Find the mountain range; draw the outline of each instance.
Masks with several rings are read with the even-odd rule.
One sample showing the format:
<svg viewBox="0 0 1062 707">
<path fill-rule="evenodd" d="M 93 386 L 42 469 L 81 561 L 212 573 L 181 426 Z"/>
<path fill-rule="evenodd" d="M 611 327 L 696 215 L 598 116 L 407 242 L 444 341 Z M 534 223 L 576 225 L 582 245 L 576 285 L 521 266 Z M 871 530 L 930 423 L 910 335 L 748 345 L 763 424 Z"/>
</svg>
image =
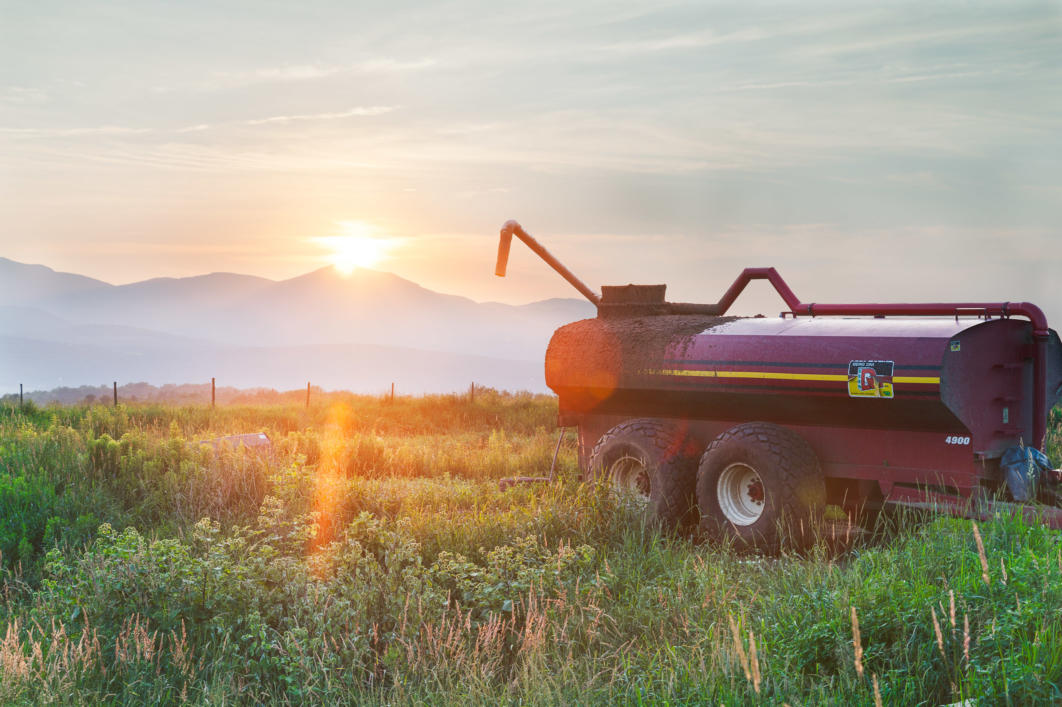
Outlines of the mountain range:
<svg viewBox="0 0 1062 707">
<path fill-rule="evenodd" d="M 0 258 L 0 392 L 17 391 L 20 382 L 27 390 L 100 383 L 142 381 L 154 384 L 200 382 L 214 377 L 227 386 L 293 388 L 311 382 L 324 388 L 380 393 L 393 383 L 404 393 L 446 392 L 466 388 L 472 382 L 502 389 L 544 391 L 543 356 L 552 331 L 562 324 L 594 315 L 593 305 L 579 299 L 552 299 L 519 306 L 477 301 L 435 292 L 390 273 L 361 269 L 344 276 L 330 266 L 283 281 L 226 272 L 183 278 L 159 278 L 121 285 Z"/>
</svg>

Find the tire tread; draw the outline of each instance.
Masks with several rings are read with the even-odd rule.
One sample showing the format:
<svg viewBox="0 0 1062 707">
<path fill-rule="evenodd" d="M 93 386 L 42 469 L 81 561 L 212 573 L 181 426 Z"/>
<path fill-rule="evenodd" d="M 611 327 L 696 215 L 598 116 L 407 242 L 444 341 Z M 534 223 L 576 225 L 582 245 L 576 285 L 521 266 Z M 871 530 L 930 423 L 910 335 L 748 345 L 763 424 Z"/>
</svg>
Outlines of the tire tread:
<svg viewBox="0 0 1062 707">
<path fill-rule="evenodd" d="M 776 505 L 779 509 L 809 516 L 825 499 L 825 492 L 818 460 L 808 443 L 796 433 L 786 428 L 767 422 L 750 422 L 737 425 L 723 433 L 710 443 L 702 456 L 698 469 L 698 493 L 701 491 L 701 478 L 710 457 L 716 450 L 732 443 L 755 445 L 767 455 L 767 462 L 778 483 L 771 491 L 778 496 Z M 758 549 L 771 551 L 776 550 L 780 541 L 776 528 L 771 527 L 762 536 Z M 709 534 L 719 534 L 720 522 L 705 514 L 702 506 L 701 529 Z M 813 489 L 815 496 L 809 504 L 797 493 L 810 483 L 817 484 Z"/>
<path fill-rule="evenodd" d="M 677 423 L 653 418 L 638 418 L 618 424 L 606 432 L 593 447 L 588 464 L 587 474 L 588 480 L 594 480 L 601 464 L 601 456 L 615 440 L 635 436 L 647 442 L 657 453 L 657 458 L 662 461 L 659 478 L 654 485 L 659 495 L 656 512 L 656 520 L 672 528 L 677 528 L 693 522 L 687 509 L 694 509 L 697 457 L 683 452 L 683 437 Z"/>
</svg>

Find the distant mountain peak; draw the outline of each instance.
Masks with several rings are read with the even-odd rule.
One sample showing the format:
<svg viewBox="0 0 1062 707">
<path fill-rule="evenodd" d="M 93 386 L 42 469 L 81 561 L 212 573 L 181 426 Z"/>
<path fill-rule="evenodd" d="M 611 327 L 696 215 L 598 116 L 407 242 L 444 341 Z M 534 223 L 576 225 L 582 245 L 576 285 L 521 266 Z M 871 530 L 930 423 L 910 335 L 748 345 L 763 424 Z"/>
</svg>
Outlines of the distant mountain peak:
<svg viewBox="0 0 1062 707">
<path fill-rule="evenodd" d="M 203 281 L 209 280 L 214 281 L 233 280 L 260 281 L 264 283 L 275 282 L 274 280 L 258 276 L 221 271 L 216 271 L 210 273 L 195 275 L 175 277 L 159 277 L 138 281 L 130 284 L 134 285 L 153 282 L 181 282 L 194 281 L 198 280 Z"/>
<path fill-rule="evenodd" d="M 26 263 L 14 260 L 4 257 L 0 257 L 0 266 L 6 274 L 12 272 L 25 271 L 32 271 L 38 275 L 45 274 L 52 274 L 58 276 L 64 276 L 95 283 L 102 285 L 111 286 L 109 283 L 82 275 L 74 273 L 59 271 L 42 264 Z"/>
<path fill-rule="evenodd" d="M 110 289 L 115 287 L 108 283 L 81 275 L 56 271 L 44 265 L 24 263 L 6 258 L 0 258 L 0 303 L 14 306 L 31 305 L 42 300 Z"/>
<path fill-rule="evenodd" d="M 326 287 L 338 292 L 364 291 L 368 289 L 378 289 L 381 295 L 400 292 L 441 297 L 456 297 L 429 290 L 414 282 L 393 273 L 366 268 L 355 268 L 349 273 L 343 273 L 331 264 L 278 283 L 283 289 L 292 288 L 299 289 L 319 287 Z"/>
</svg>

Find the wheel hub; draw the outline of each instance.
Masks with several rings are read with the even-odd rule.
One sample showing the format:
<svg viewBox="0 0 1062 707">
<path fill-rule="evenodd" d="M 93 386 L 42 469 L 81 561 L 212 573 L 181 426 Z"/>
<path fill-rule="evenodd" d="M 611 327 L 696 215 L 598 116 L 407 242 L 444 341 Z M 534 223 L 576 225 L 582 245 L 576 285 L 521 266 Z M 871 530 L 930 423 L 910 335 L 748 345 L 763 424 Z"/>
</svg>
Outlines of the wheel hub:
<svg viewBox="0 0 1062 707">
<path fill-rule="evenodd" d="M 616 460 L 609 469 L 609 477 L 614 488 L 624 494 L 629 496 L 638 501 L 648 503 L 650 495 L 650 479 L 645 460 L 628 454 Z"/>
<path fill-rule="evenodd" d="M 738 526 L 747 526 L 756 522 L 764 512 L 765 492 L 762 480 L 754 468 L 742 463 L 733 463 L 720 474 L 717 484 L 717 497 L 721 511 L 728 521 Z"/>
</svg>

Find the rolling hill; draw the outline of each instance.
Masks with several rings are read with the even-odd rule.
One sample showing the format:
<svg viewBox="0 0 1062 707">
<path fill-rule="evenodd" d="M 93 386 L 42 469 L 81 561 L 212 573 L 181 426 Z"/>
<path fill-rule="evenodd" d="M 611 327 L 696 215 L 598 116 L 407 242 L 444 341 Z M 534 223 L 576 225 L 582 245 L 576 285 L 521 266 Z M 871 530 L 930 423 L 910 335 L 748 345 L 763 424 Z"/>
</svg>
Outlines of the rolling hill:
<svg viewBox="0 0 1062 707">
<path fill-rule="evenodd" d="M 226 272 L 183 278 L 159 278 L 118 286 L 41 266 L 0 260 L 0 388 L 16 391 L 19 382 L 36 389 L 138 379 L 155 384 L 193 382 L 213 377 L 234 386 L 296 387 L 310 380 L 323 387 L 378 392 L 394 381 L 406 392 L 435 392 L 465 388 L 470 382 L 508 389 L 545 390 L 541 362 L 552 330 L 564 323 L 593 315 L 593 306 L 578 299 L 552 299 L 521 306 L 475 302 L 466 298 L 434 292 L 390 273 L 361 269 L 345 277 L 329 266 L 282 282 Z"/>
</svg>

